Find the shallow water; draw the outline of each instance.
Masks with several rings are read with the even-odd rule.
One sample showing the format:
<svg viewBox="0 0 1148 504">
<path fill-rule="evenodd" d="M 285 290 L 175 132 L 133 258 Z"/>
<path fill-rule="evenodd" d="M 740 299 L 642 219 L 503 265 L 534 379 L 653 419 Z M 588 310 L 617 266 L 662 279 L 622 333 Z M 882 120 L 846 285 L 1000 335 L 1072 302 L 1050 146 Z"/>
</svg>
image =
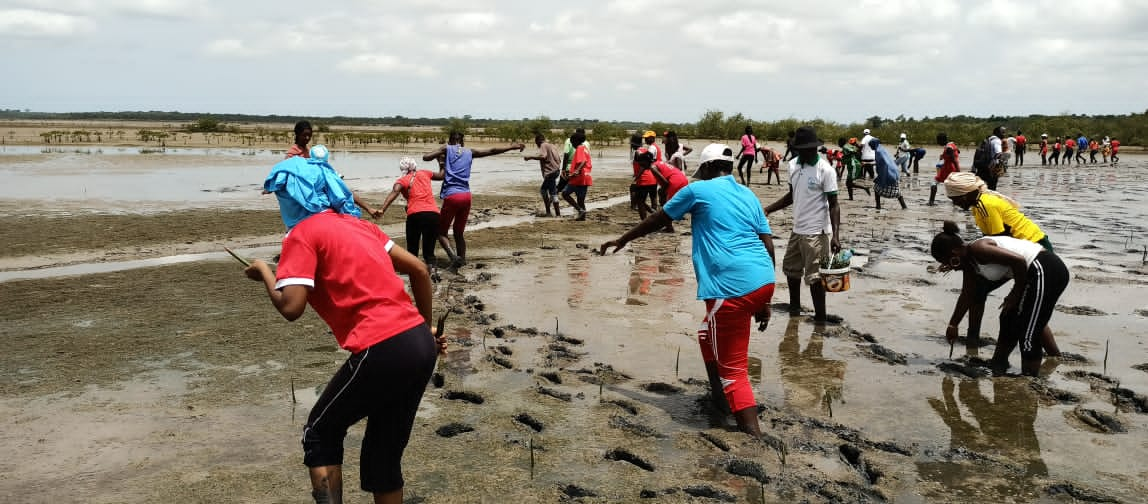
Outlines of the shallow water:
<svg viewBox="0 0 1148 504">
<path fill-rule="evenodd" d="M 75 148 L 5 147 L 0 153 L 0 175 L 6 182 L 0 186 L 0 199 L 22 201 L 34 206 L 49 202 L 73 208 L 91 206 L 104 210 L 162 206 L 170 208 L 203 207 L 275 208 L 274 199 L 260 194 L 263 181 L 273 165 L 283 158 L 283 150 L 168 148 L 161 151 L 131 147 L 97 149 Z M 398 160 L 405 155 L 417 158 L 423 169 L 438 170 L 435 162 L 421 162 L 421 156 L 430 146 L 406 152 L 360 152 L 337 150 L 331 151 L 331 163 L 355 192 L 388 192 L 398 178 Z M 541 181 L 537 161 L 523 161 L 522 155 L 533 155 L 532 144 L 523 153 L 511 152 L 475 160 L 471 183 L 476 192 L 499 194 L 510 185 Z M 594 153 L 600 166 L 594 173 L 602 175 L 618 175 L 626 172 L 625 151 L 614 149 Z"/>
<path fill-rule="evenodd" d="M 864 229 L 842 224 L 850 243 L 862 254 L 855 260 L 851 291 L 829 294 L 829 310 L 856 331 L 871 334 L 881 346 L 905 356 L 906 364 L 890 364 L 869 355 L 866 344 L 778 311 L 766 333 L 753 335 L 749 353 L 761 361 L 762 378 L 754 387 L 760 403 L 783 405 L 810 416 L 827 418 L 858 429 L 874 440 L 894 440 L 916 446 L 914 485 L 909 482 L 896 499 L 908 502 L 939 499 L 1053 501 L 1043 492 L 1049 481 L 1073 480 L 1131 503 L 1144 496 L 1148 459 L 1129 455 L 1148 447 L 1148 416 L 1131 411 L 1117 413 L 1128 433 L 1098 434 L 1071 417 L 1076 405 L 1047 400 L 1032 389 L 1028 378 L 985 378 L 977 380 L 944 374 L 937 365 L 949 361 L 943 332 L 960 286 L 959 276 L 929 273 L 928 243 L 942 219 L 954 219 L 973 230 L 971 218 L 951 205 L 882 211 Z M 1088 361 L 1046 365 L 1047 386 L 1079 395 L 1082 408 L 1112 412 L 1111 395 L 1067 374 L 1074 370 L 1106 374 L 1138 394 L 1148 393 L 1148 374 L 1131 366 L 1147 361 L 1144 289 L 1148 279 L 1140 250 L 1148 243 L 1148 208 L 1139 197 L 1148 189 L 1148 163 L 1138 157 L 1125 160 L 1119 167 L 1025 168 L 1002 179 L 998 190 L 1021 201 L 1027 215 L 1043 226 L 1074 277 L 1058 304 L 1095 310 L 1058 310 L 1050 321 L 1062 351 L 1085 356 Z M 497 274 L 497 287 L 482 295 L 490 308 L 521 325 L 549 328 L 559 318 L 563 333 L 585 339 L 592 358 L 604 359 L 639 380 L 673 383 L 683 378 L 705 379 L 693 334 L 702 316 L 702 303 L 693 299 L 695 285 L 689 258 L 689 238 L 656 237 L 636 241 L 619 254 L 596 258 L 587 253 L 532 262 Z M 701 427 L 693 403 L 674 403 L 637 395 L 631 399 L 663 407 L 676 422 L 652 426 L 666 432 Z M 981 335 L 996 338 L 996 307 L 1006 291 L 998 291 L 989 299 Z M 1008 463 L 997 469 L 953 456 L 970 451 L 1000 458 Z M 991 356 L 992 349 L 957 346 L 954 358 Z M 927 198 L 928 184 L 915 181 L 907 199 Z M 784 239 L 788 232 L 784 214 L 770 218 Z M 774 303 L 788 301 L 788 289 L 779 284 Z M 1013 373 L 1018 372 L 1019 354 L 1013 352 Z M 778 239 L 779 258 L 785 245 Z"/>
<path fill-rule="evenodd" d="M 858 250 L 850 291 L 829 295 L 829 312 L 841 316 L 849 328 L 872 335 L 881 346 L 905 356 L 905 364 L 890 364 L 872 357 L 868 346 L 835 327 L 820 327 L 777 310 L 768 330 L 753 335 L 749 354 L 761 364 L 754 388 L 759 402 L 855 428 L 871 439 L 915 445 L 891 497 L 901 502 L 966 501 L 1054 502 L 1042 492 L 1047 483 L 1065 480 L 1083 484 L 1130 503 L 1142 500 L 1148 460 L 1136 454 L 1148 447 L 1148 418 L 1125 410 L 1117 415 L 1129 432 L 1118 434 L 1093 433 L 1069 416 L 1076 405 L 1047 400 L 1020 378 L 972 379 L 944 374 L 937 366 L 950 360 L 942 335 L 959 286 L 959 277 L 928 273 L 927 243 L 944 218 L 971 225 L 971 219 L 951 206 L 922 207 L 929 186 L 921 179 L 905 182 L 911 211 L 875 211 L 862 201 L 842 203 L 848 214 L 867 214 L 865 224 L 844 220 L 846 243 Z M 543 435 L 515 423 L 478 434 L 468 443 L 430 442 L 411 449 L 453 454 L 491 445 L 505 451 L 530 442 L 555 455 L 538 457 L 538 480 L 554 484 L 569 482 L 558 452 L 589 461 L 622 444 L 668 465 L 651 474 L 621 464 L 587 464 L 578 484 L 609 487 L 619 480 L 668 487 L 665 474 L 687 474 L 742 490 L 738 497 L 757 503 L 754 491 L 737 478 L 699 468 L 699 454 L 681 439 L 716 423 L 699 410 L 700 387 L 681 384 L 682 379 L 705 379 L 694 336 L 703 311 L 695 291 L 688 236 L 662 234 L 630 244 L 623 252 L 602 257 L 574 248 L 523 250 L 523 263 L 493 265 L 493 288 L 476 288 L 476 293 L 502 321 L 581 339 L 586 358 L 569 366 L 541 360 L 546 340 L 517 337 L 513 359 L 522 368 L 560 367 L 565 380 L 596 362 L 608 362 L 634 380 L 601 387 L 602 400 L 625 400 L 641 408 L 636 421 L 670 437 L 633 443 L 614 429 L 593 431 L 596 419 L 619 411 L 608 403 L 578 408 L 534 392 L 542 379 L 521 369 L 499 374 L 475 375 L 474 351 L 454 351 L 441 365 L 449 388 L 518 391 L 486 406 L 484 416 L 463 402 L 448 409 L 424 400 L 419 421 L 437 426 L 448 420 L 466 421 L 525 412 L 547 421 Z M 1080 396 L 1082 407 L 1111 413 L 1110 395 L 1067 373 L 1075 370 L 1105 374 L 1136 393 L 1148 394 L 1148 374 L 1130 367 L 1145 362 L 1145 270 L 1139 250 L 1148 243 L 1144 224 L 1148 210 L 1138 197 L 1148 189 L 1148 162 L 1130 155 L 1119 168 L 1027 168 L 1002 179 L 1000 190 L 1021 200 L 1028 215 L 1041 224 L 1073 273 L 1073 282 L 1059 304 L 1094 309 L 1055 313 L 1051 322 L 1062 350 L 1084 356 L 1089 362 L 1062 364 L 1049 375 L 1048 386 Z M 133 462 L 136 448 L 167 452 L 198 449 L 191 440 L 228 441 L 226 427 L 269 415 L 299 424 L 318 393 L 314 386 L 295 390 L 299 403 L 256 412 L 240 407 L 224 409 L 211 423 L 195 421 L 197 413 L 181 410 L 176 399 L 197 383 L 196 362 L 156 362 L 151 371 L 109 388 L 89 387 L 77 398 L 42 398 L 30 406 L 0 400 L 0 409 L 68 419 L 32 428 L 32 434 L 66 448 L 83 481 L 101 472 L 93 461 Z M 176 443 L 131 434 L 155 428 L 156 420 L 131 414 L 132 404 L 174 403 L 163 429 L 176 425 L 196 434 L 170 432 Z M 244 440 L 248 453 L 295 453 L 295 441 L 277 433 Z M 448 468 L 425 468 L 417 489 L 469 478 Z M 133 267 L 197 260 L 230 260 L 223 251 L 129 263 Z M 811 456 L 798 459 L 829 475 L 846 472 L 837 459 Z M 332 346 L 320 345 L 310 353 L 323 358 L 300 366 L 329 366 L 341 358 Z M 989 302 L 982 335 L 996 337 L 995 308 L 1004 292 L 999 291 Z M 665 395 L 640 389 L 647 382 L 681 385 L 686 393 Z M 770 219 L 782 239 L 787 236 L 788 218 L 783 211 Z M 968 349 L 958 345 L 954 357 L 991 355 L 992 348 Z M 105 265 L 81 265 L 73 272 L 50 271 L 46 276 L 92 273 Z M 452 339 L 482 345 L 482 334 L 454 333 Z M 188 468 L 188 481 L 212 477 L 204 468 Z M 190 201 L 175 196 L 156 205 L 177 208 Z M 263 362 L 240 374 L 283 366 L 278 362 Z M 579 239 L 592 247 L 612 236 L 586 236 Z M 782 281 L 773 301 L 787 302 L 788 292 Z M 246 249 L 244 255 L 266 256 L 272 249 Z M 534 163 L 528 163 L 522 179 L 536 176 Z M 519 222 L 509 217 L 491 220 L 494 226 Z M 983 453 L 999 463 L 960 455 Z M 579 405 L 599 399 L 591 390 Z M 485 345 L 502 344 L 488 336 Z"/>
</svg>

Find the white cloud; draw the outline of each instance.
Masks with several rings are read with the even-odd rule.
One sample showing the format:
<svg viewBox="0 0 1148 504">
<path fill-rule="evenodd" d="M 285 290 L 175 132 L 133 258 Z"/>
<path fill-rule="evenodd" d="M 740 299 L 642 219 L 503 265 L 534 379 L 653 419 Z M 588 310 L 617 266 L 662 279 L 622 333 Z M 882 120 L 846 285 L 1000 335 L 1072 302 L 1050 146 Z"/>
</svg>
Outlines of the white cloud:
<svg viewBox="0 0 1148 504">
<path fill-rule="evenodd" d="M 441 41 L 434 44 L 435 51 L 444 54 L 451 54 L 469 57 L 490 57 L 494 56 L 505 55 L 504 49 L 506 45 L 505 40 L 470 39 L 455 42 Z"/>
<path fill-rule="evenodd" d="M 455 33 L 472 34 L 478 34 L 487 33 L 499 23 L 499 17 L 493 13 L 485 12 L 463 12 L 459 13 L 443 10 L 446 13 L 428 17 L 425 22 L 433 29 L 443 28 Z"/>
<path fill-rule="evenodd" d="M 19 0 L 15 3 L 27 5 L 40 9 L 72 14 L 79 14 L 95 16 L 105 16 L 118 14 L 167 18 L 196 18 L 204 16 L 212 10 L 210 0 Z"/>
<path fill-rule="evenodd" d="M 725 58 L 720 66 L 721 69 L 728 72 L 753 74 L 774 73 L 781 67 L 775 62 L 751 58 L 735 57 Z"/>
<path fill-rule="evenodd" d="M 568 98 L 572 101 L 583 101 L 589 97 L 589 93 L 585 91 L 580 90 L 576 90 L 568 93 Z"/>
<path fill-rule="evenodd" d="M 68 37 L 92 30 L 92 23 L 86 18 L 64 14 L 27 9 L 10 9 L 8 10 L 0 10 L 0 34 L 21 37 Z"/>
<path fill-rule="evenodd" d="M 387 74 L 403 76 L 412 76 L 425 78 L 437 76 L 438 72 L 432 67 L 404 62 L 394 55 L 382 53 L 375 53 L 371 54 L 361 54 L 342 60 L 336 64 L 336 69 L 353 74 Z"/>
<path fill-rule="evenodd" d="M 236 39 L 219 39 L 211 42 L 205 47 L 205 52 L 212 55 L 227 57 L 251 57 L 259 55 L 260 51 L 250 48 L 244 41 Z"/>
</svg>

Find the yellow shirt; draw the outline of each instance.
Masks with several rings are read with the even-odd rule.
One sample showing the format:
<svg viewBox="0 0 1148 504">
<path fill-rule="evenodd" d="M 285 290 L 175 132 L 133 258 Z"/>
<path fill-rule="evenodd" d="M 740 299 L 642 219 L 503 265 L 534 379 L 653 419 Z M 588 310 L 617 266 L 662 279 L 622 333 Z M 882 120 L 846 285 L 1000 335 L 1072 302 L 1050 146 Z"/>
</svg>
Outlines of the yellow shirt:
<svg viewBox="0 0 1148 504">
<path fill-rule="evenodd" d="M 1008 236 L 1037 243 L 1046 236 L 1043 231 L 1020 211 L 1004 199 L 988 193 L 980 195 L 979 205 L 974 205 L 971 209 L 976 225 L 987 236 L 1000 235 L 1007 232 Z"/>
</svg>

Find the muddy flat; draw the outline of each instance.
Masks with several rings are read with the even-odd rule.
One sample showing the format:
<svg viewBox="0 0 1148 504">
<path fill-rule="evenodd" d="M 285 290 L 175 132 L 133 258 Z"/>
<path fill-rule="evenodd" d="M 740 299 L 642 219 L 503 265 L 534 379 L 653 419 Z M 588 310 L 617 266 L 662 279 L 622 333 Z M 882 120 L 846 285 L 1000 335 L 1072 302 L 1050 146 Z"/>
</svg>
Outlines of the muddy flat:
<svg viewBox="0 0 1148 504">
<path fill-rule="evenodd" d="M 469 265 L 436 283 L 436 315 L 450 309 L 449 349 L 425 395 L 403 466 L 411 502 L 987 502 L 1139 502 L 1148 490 L 1148 459 L 1134 455 L 1148 448 L 1148 375 L 1135 366 L 1145 363 L 1146 277 L 1148 158 L 1129 155 L 1118 166 L 1024 167 L 1002 178 L 999 190 L 1020 200 L 1026 213 L 1044 229 L 1073 274 L 1050 324 L 1066 357 L 1049 360 L 1039 379 L 989 376 L 983 365 L 995 345 L 1000 290 L 989 299 L 981 344 L 958 344 L 951 360 L 943 334 L 961 280 L 929 272 L 928 242 L 947 218 L 973 230 L 971 217 L 951 205 L 925 206 L 931 177 L 923 173 L 902 181 L 909 208 L 876 210 L 863 193 L 842 200 L 843 243 L 857 251 L 849 291 L 829 295 L 829 311 L 842 322 L 823 326 L 786 313 L 789 289 L 779 280 L 772 325 L 751 339 L 751 374 L 769 444 L 736 433 L 731 420 L 711 413 L 695 333 L 702 314 L 690 259 L 689 223 L 636 241 L 617 254 L 595 255 L 592 249 L 636 224 L 637 214 L 618 201 L 626 192 L 624 152 L 604 155 L 588 221 L 537 217 L 536 165 L 503 159 L 497 185 L 476 193 Z M 0 498 L 7 502 L 271 502 L 306 502 L 308 489 L 298 438 L 311 404 L 345 356 L 313 311 L 292 324 L 282 320 L 221 246 L 233 246 L 244 256 L 271 259 L 282 231 L 273 201 L 250 194 L 262 178 L 252 167 L 249 179 L 219 175 L 211 186 L 241 188 L 210 201 L 184 198 L 173 189 L 149 199 L 61 197 L 43 201 L 12 197 L 0 202 L 0 279 L 0 342 L 0 413 L 9 421 L 0 435 Z M 392 166 L 362 153 L 364 193 L 379 202 L 396 174 Z M 68 154 L 32 154 L 0 159 L 0 170 L 69 170 Z M 218 166 L 208 154 L 161 156 L 131 168 L 144 177 L 178 166 Z M 369 501 L 357 487 L 360 425 L 347 436 L 347 500 Z M 791 227 L 790 212 L 770 215 L 780 256 Z M 402 244 L 399 207 L 379 223 Z M 782 187 L 753 184 L 765 204 L 783 195 Z M 110 272 L 106 266 L 152 260 Z"/>
</svg>

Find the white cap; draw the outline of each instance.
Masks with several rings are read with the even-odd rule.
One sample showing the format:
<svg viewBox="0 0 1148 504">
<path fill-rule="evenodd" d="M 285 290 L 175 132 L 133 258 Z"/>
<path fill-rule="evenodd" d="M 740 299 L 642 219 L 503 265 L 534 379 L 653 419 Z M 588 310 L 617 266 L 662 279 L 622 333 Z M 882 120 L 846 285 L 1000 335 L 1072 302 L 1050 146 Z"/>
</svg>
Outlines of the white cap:
<svg viewBox="0 0 1148 504">
<path fill-rule="evenodd" d="M 324 146 L 326 145 L 318 144 L 311 147 L 310 152 L 310 159 L 316 162 L 327 162 L 329 157 L 329 150 Z"/>
<path fill-rule="evenodd" d="M 870 133 L 870 129 L 867 128 L 863 130 L 863 135 L 869 135 Z"/>
<path fill-rule="evenodd" d="M 409 157 L 402 157 L 399 161 L 398 165 L 400 170 L 404 173 L 409 173 L 417 170 L 417 162 L 413 158 Z"/>
<path fill-rule="evenodd" d="M 903 133 L 900 134 L 900 138 L 902 139 L 906 139 L 907 138 L 907 134 L 903 132 Z"/>
<path fill-rule="evenodd" d="M 707 162 L 715 160 L 734 161 L 733 152 L 729 145 L 713 143 L 705 147 L 701 152 L 699 166 Z"/>
</svg>

